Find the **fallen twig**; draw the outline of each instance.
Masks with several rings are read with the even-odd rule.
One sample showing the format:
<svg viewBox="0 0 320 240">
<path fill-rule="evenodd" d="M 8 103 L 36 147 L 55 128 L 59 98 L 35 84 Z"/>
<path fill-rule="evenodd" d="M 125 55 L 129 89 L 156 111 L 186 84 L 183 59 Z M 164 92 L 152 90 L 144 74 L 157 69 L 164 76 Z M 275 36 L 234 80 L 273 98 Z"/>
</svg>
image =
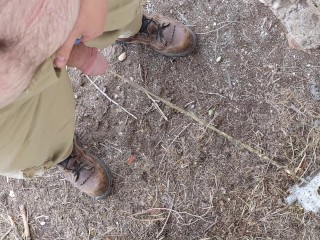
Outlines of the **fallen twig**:
<svg viewBox="0 0 320 240">
<path fill-rule="evenodd" d="M 204 35 L 212 33 L 221 29 L 230 25 L 232 23 L 227 23 L 229 24 L 225 24 L 225 25 L 220 27 L 216 29 L 211 30 L 206 32 L 198 32 L 195 34 L 200 35 Z"/>
<path fill-rule="evenodd" d="M 141 219 L 135 218 L 130 216 L 131 219 L 137 220 L 143 222 L 153 222 L 166 220 L 166 218 L 156 218 L 152 219 L 152 218 L 145 219 Z"/>
<path fill-rule="evenodd" d="M 150 95 L 146 93 L 146 94 L 148 97 L 153 103 L 153 104 L 155 107 L 159 112 L 162 117 L 167 121 L 168 121 L 168 119 L 159 106 L 155 99 L 153 99 Z"/>
<path fill-rule="evenodd" d="M 187 226 L 189 226 L 200 220 L 206 223 L 212 224 L 214 222 L 206 220 L 205 217 L 210 211 L 210 207 L 204 214 L 200 215 L 196 215 L 188 212 L 182 211 L 184 212 L 179 212 L 175 210 L 172 209 L 174 208 L 152 208 L 144 211 L 133 214 L 129 217 L 132 218 L 137 219 L 136 216 L 144 215 L 148 215 L 150 212 L 159 211 L 163 211 L 170 212 L 176 215 L 177 215 L 177 222 L 182 225 Z M 183 219 L 183 215 L 197 219 L 192 222 L 187 224 L 185 223 L 180 222 L 179 218 L 180 219 Z M 167 216 L 168 218 L 168 215 Z"/>
<path fill-rule="evenodd" d="M 17 238 L 19 239 L 23 239 L 20 234 L 17 226 L 13 219 L 10 215 L 8 215 L 8 219 L 11 225 L 12 229 L 14 229 L 15 233 L 17 234 Z"/>
<path fill-rule="evenodd" d="M 224 25 L 220 27 L 206 32 L 198 32 L 195 34 L 200 35 L 204 35 L 212 33 L 221 29 L 228 26 L 233 23 L 240 23 L 242 22 L 234 21 L 228 21 L 224 22 L 218 23 L 218 25 Z"/>
<path fill-rule="evenodd" d="M 169 150 L 172 145 L 183 132 L 192 124 L 190 123 L 184 127 L 174 138 L 171 142 L 166 149 L 166 150 L 163 157 L 162 158 L 160 162 L 160 164 L 161 164 L 167 154 Z"/>
<path fill-rule="evenodd" d="M 267 162 L 279 169 L 285 171 L 285 172 L 296 180 L 300 180 L 303 182 L 307 182 L 304 178 L 300 177 L 294 173 L 295 172 L 291 170 L 285 166 L 280 165 L 280 164 L 266 155 L 262 153 L 261 153 L 256 149 L 245 143 L 244 143 L 211 125 L 207 123 L 206 122 L 205 120 L 201 119 L 197 116 L 173 104 L 169 101 L 156 95 L 138 84 L 112 71 L 109 71 L 111 74 L 126 82 L 137 89 L 143 92 L 148 94 L 154 98 L 162 102 L 168 106 L 176 110 L 186 116 L 192 119 L 202 125 L 205 126 L 215 132 L 219 135 L 225 138 L 239 147 L 245 149 L 250 152 L 256 155 L 262 160 Z"/>
<path fill-rule="evenodd" d="M 119 104 L 109 97 L 106 93 L 101 90 L 89 76 L 85 75 L 84 75 L 97 90 L 111 102 L 122 109 L 125 112 L 135 119 L 137 120 L 137 117 L 131 113 Z"/>
<path fill-rule="evenodd" d="M 19 207 L 22 218 L 24 229 L 24 238 L 27 239 L 31 239 L 30 235 L 30 231 L 28 222 L 28 218 L 26 209 L 24 205 L 20 205 Z"/>
<path fill-rule="evenodd" d="M 9 235 L 13 228 L 14 227 L 10 227 L 10 228 L 1 238 L 1 240 L 4 240 L 6 237 L 7 236 Z"/>
<path fill-rule="evenodd" d="M 168 119 L 159 106 L 156 100 L 152 98 L 149 94 L 146 93 L 147 97 L 153 102 L 153 106 L 157 109 L 162 117 L 167 121 L 168 121 Z M 139 64 L 140 76 L 141 80 L 145 82 L 147 78 L 147 73 L 145 70 L 144 75 L 143 77 L 143 71 L 141 65 L 142 64 Z"/>
<path fill-rule="evenodd" d="M 163 232 L 167 224 L 173 210 L 173 206 L 174 206 L 175 199 L 173 199 L 171 207 L 167 216 L 166 220 L 161 229 L 159 233 L 157 234 L 156 238 L 159 238 Z"/>
</svg>

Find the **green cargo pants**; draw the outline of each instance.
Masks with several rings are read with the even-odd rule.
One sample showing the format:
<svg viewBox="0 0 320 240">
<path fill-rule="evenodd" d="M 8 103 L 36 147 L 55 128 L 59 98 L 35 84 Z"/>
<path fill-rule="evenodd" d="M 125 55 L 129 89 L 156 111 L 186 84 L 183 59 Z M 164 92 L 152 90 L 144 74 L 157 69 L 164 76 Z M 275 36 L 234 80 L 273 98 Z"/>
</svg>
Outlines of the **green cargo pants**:
<svg viewBox="0 0 320 240">
<path fill-rule="evenodd" d="M 69 156 L 72 151 L 72 144 L 75 127 L 75 107 L 74 96 L 70 80 L 65 69 L 58 70 L 53 68 L 53 57 L 44 62 L 40 67 L 29 86 L 19 98 L 15 102 L 0 110 L 0 175 L 16 178 L 27 178 L 42 174 L 44 170 L 54 166 Z M 100 48 L 108 47 L 120 37 L 128 37 L 138 32 L 142 23 L 142 4 L 143 0 L 109 0 L 109 8 L 105 28 L 105 33 L 98 38 L 88 43 L 89 46 Z"/>
</svg>

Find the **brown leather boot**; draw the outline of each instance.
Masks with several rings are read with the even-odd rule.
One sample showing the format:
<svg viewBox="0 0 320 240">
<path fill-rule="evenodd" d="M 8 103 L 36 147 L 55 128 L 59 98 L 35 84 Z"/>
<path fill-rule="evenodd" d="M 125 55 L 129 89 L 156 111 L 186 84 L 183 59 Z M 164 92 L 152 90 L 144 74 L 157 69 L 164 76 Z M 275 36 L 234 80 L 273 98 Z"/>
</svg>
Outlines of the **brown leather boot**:
<svg viewBox="0 0 320 240">
<path fill-rule="evenodd" d="M 70 182 L 77 188 L 81 191 L 97 199 L 103 199 L 110 195 L 112 188 L 112 178 L 111 173 L 109 169 L 104 162 L 98 159 L 87 153 L 80 147 L 75 136 L 73 144 L 74 144 L 72 153 L 67 159 L 57 165 L 62 172 L 66 179 Z"/>
<path fill-rule="evenodd" d="M 139 32 L 133 36 L 128 38 L 124 38 L 118 39 L 118 42 L 123 42 L 137 44 L 143 44 L 147 45 L 151 47 L 156 51 L 163 55 L 171 57 L 180 57 L 185 56 L 189 54 L 195 49 L 196 45 L 196 37 L 194 33 L 186 26 L 170 18 L 160 15 L 150 15 L 144 14 L 142 21 L 142 26 Z"/>
</svg>

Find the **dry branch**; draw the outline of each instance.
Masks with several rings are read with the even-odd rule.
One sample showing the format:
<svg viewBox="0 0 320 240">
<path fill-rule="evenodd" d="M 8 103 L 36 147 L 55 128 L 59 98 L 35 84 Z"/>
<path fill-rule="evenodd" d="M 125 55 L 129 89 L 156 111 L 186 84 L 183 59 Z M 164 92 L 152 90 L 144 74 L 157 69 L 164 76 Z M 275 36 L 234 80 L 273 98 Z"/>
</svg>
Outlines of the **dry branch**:
<svg viewBox="0 0 320 240">
<path fill-rule="evenodd" d="M 10 228 L 1 238 L 1 240 L 3 240 L 9 235 L 13 228 L 14 227 L 10 227 Z"/>
<path fill-rule="evenodd" d="M 85 75 L 84 75 L 95 88 L 104 96 L 111 102 L 120 108 L 125 112 L 135 119 L 137 120 L 137 117 L 131 113 L 126 109 L 112 99 L 104 92 L 99 88 L 97 84 L 95 84 L 95 83 L 89 76 Z"/>
<path fill-rule="evenodd" d="M 157 235 L 156 238 L 159 238 L 163 232 L 167 224 L 173 210 L 175 199 L 173 199 L 172 204 L 166 219 L 165 222 L 162 227 L 160 231 Z"/>
<path fill-rule="evenodd" d="M 150 95 L 146 93 L 147 97 L 152 101 L 154 106 L 159 112 L 162 117 L 167 121 L 168 121 L 168 119 L 164 113 L 161 109 L 156 101 L 156 100 L 153 99 Z"/>
<path fill-rule="evenodd" d="M 250 152 L 258 156 L 262 160 L 269 163 L 277 168 L 277 169 L 285 171 L 285 172 L 296 180 L 300 180 L 303 182 L 308 182 L 303 178 L 298 176 L 291 170 L 285 166 L 280 165 L 280 164 L 266 155 L 262 153 L 258 150 L 245 143 L 244 143 L 237 139 L 218 129 L 210 124 L 206 123 L 206 121 L 191 113 L 173 104 L 169 101 L 156 95 L 138 84 L 114 72 L 108 71 L 113 75 L 126 82 L 130 85 L 139 90 L 145 93 L 162 102 L 173 109 L 190 118 L 202 125 L 213 131 L 219 135 L 225 138 L 236 145 L 242 149 L 245 149 Z"/>
<path fill-rule="evenodd" d="M 27 239 L 31 239 L 30 235 L 30 231 L 28 222 L 28 218 L 26 209 L 24 205 L 20 205 L 19 207 L 22 218 L 24 229 L 24 238 Z"/>
<path fill-rule="evenodd" d="M 172 145 L 183 132 L 192 124 L 190 123 L 182 129 L 174 138 L 171 142 L 166 149 L 166 150 L 160 162 L 160 164 L 161 164 L 167 154 L 169 150 Z"/>
<path fill-rule="evenodd" d="M 8 215 L 8 219 L 11 225 L 11 228 L 14 229 L 15 233 L 17 234 L 16 238 L 21 239 L 23 239 L 20 235 L 18 228 L 12 217 L 13 216 Z"/>
</svg>

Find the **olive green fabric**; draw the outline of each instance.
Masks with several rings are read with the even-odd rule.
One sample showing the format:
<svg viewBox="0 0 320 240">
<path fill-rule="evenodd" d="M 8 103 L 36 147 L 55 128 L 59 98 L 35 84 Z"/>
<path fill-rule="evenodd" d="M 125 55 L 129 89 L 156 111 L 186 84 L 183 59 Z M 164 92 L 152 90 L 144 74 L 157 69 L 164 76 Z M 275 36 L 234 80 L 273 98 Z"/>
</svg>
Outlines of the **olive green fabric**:
<svg viewBox="0 0 320 240">
<path fill-rule="evenodd" d="M 72 144 L 75 127 L 75 103 L 71 83 L 65 69 L 58 70 L 53 68 L 53 56 L 44 62 L 39 68 L 29 86 L 17 100 L 8 106 L 0 110 L 0 175 L 18 178 L 24 178 L 42 174 L 44 170 L 53 166 L 62 161 L 69 156 L 72 150 Z M 140 29 L 142 21 L 142 12 L 141 10 L 142 0 L 109 0 L 109 8 L 106 21 L 105 32 L 102 36 L 88 43 L 88 45 L 100 48 L 106 47 L 113 43 L 118 37 L 128 37 L 136 33 Z"/>
<path fill-rule="evenodd" d="M 130 37 L 139 31 L 141 27 L 142 21 L 142 6 L 145 2 L 145 0 L 109 0 L 109 6 L 108 4 L 109 11 L 106 22 L 105 31 L 106 31 L 103 35 L 96 39 L 86 44 L 90 46 L 99 48 L 103 48 L 110 45 L 116 41 L 119 37 L 124 38 Z"/>
</svg>

